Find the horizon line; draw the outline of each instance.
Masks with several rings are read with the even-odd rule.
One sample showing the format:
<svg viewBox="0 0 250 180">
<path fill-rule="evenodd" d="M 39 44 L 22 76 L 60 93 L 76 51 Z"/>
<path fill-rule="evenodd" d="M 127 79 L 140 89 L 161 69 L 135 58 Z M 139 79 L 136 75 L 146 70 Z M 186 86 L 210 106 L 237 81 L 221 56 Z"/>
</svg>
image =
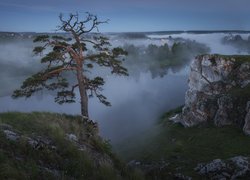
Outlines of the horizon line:
<svg viewBox="0 0 250 180">
<path fill-rule="evenodd" d="M 182 33 L 189 32 L 249 32 L 250 34 L 250 30 L 241 30 L 237 29 L 229 30 L 224 29 L 220 30 L 164 30 L 148 31 L 113 31 L 115 32 L 110 31 L 96 32 L 91 32 L 94 33 L 156 33 L 173 32 L 184 32 Z M 38 34 L 43 33 L 47 33 L 51 34 L 56 33 L 66 33 L 68 32 L 59 31 L 55 32 L 57 31 L 52 32 L 54 31 L 48 32 L 50 31 L 45 32 L 47 31 L 36 32 L 38 31 L 1 31 L 0 29 L 0 33 L 36 33 Z"/>
</svg>

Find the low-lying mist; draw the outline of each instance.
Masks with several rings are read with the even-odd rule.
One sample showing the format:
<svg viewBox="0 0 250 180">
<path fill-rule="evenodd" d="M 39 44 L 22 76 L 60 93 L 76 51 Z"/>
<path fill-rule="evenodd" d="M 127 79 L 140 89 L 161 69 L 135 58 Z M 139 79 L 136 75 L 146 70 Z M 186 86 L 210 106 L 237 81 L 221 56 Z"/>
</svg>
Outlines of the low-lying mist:
<svg viewBox="0 0 250 180">
<path fill-rule="evenodd" d="M 228 34 L 230 35 L 226 36 L 222 39 L 222 43 L 226 45 L 229 45 L 237 49 L 238 53 L 250 53 L 250 36 L 242 35 L 244 36 L 237 34 L 239 35 Z"/>
<path fill-rule="evenodd" d="M 248 52 L 239 52 L 236 47 L 222 42 L 223 38 L 228 35 L 223 33 L 203 34 L 158 34 L 129 36 L 112 34 L 110 35 L 111 43 L 116 46 L 120 46 L 127 50 L 129 54 L 124 63 L 128 69 L 130 76 L 126 77 L 113 76 L 108 73 L 101 71 L 106 82 L 103 93 L 111 103 L 112 107 L 106 107 L 98 102 L 97 98 L 90 98 L 89 103 L 90 118 L 98 122 L 101 135 L 106 138 L 111 140 L 111 143 L 118 143 L 125 139 L 136 135 L 150 128 L 159 118 L 163 113 L 170 109 L 178 106 L 184 104 L 185 91 L 187 90 L 187 81 L 190 61 L 197 55 L 205 53 L 234 54 L 247 53 Z M 57 105 L 54 101 L 53 93 L 43 92 L 29 99 L 20 99 L 14 100 L 10 97 L 13 91 L 20 86 L 23 80 L 38 70 L 42 68 L 39 62 L 39 58 L 32 55 L 33 44 L 30 38 L 7 41 L 0 41 L 0 78 L 1 82 L 0 97 L 0 112 L 11 111 L 22 111 L 26 112 L 35 111 L 46 111 L 73 114 L 80 114 L 80 104 L 77 102 L 73 104 Z M 95 72 L 100 73 L 98 68 Z"/>
</svg>

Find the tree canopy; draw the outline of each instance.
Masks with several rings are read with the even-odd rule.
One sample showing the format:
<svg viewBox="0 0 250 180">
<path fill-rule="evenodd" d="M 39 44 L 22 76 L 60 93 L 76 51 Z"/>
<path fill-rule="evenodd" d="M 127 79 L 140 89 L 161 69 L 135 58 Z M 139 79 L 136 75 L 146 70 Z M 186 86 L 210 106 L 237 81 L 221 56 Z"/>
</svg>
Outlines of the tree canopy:
<svg viewBox="0 0 250 180">
<path fill-rule="evenodd" d="M 92 78 L 88 77 L 87 73 L 91 71 L 96 65 L 110 68 L 112 74 L 124 75 L 128 76 L 127 69 L 122 66 L 122 61 L 127 52 L 118 47 L 113 48 L 110 43 L 108 38 L 99 33 L 98 27 L 100 24 L 107 23 L 107 21 L 99 21 L 96 15 L 87 13 L 85 18 L 82 19 L 78 13 L 74 14 L 70 14 L 66 19 L 62 14 L 59 17 L 61 24 L 58 28 L 59 31 L 64 32 L 53 35 L 46 34 L 37 36 L 33 41 L 37 46 L 33 49 L 34 55 L 42 55 L 41 63 L 46 65 L 44 69 L 28 78 L 24 81 L 20 89 L 14 91 L 13 98 L 24 97 L 30 97 L 35 93 L 44 89 L 58 92 L 54 101 L 60 104 L 67 103 L 71 103 L 76 101 L 76 88 L 79 91 L 81 103 L 81 114 L 88 118 L 88 97 L 96 96 L 104 105 L 110 105 L 105 96 L 101 93 L 102 87 L 105 83 L 103 78 L 99 76 Z M 68 72 L 72 72 L 76 83 L 74 84 L 69 80 Z"/>
</svg>

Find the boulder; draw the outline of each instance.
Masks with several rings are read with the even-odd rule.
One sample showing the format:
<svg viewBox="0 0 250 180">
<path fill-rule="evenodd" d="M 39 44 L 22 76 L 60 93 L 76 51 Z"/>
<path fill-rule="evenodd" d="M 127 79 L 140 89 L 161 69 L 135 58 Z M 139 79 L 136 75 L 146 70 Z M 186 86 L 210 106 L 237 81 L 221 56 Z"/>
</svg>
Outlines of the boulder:
<svg viewBox="0 0 250 180">
<path fill-rule="evenodd" d="M 226 160 L 216 159 L 208 163 L 202 163 L 198 164 L 195 170 L 201 177 L 206 178 L 213 180 L 228 180 L 228 179 L 232 180 L 243 179 L 247 179 L 250 175 L 250 171 L 249 167 L 250 163 L 250 157 L 237 156 Z"/>
</svg>

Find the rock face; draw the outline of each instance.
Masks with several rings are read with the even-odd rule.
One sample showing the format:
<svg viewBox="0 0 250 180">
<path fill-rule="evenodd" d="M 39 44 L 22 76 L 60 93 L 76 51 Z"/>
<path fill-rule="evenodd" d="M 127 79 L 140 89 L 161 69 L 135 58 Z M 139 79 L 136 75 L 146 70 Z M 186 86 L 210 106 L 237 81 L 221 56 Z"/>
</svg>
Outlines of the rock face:
<svg viewBox="0 0 250 180">
<path fill-rule="evenodd" d="M 205 178 L 208 178 L 212 180 L 219 180 L 226 179 L 224 180 L 231 179 L 229 180 L 244 179 L 248 179 L 250 176 L 250 168 L 249 170 L 250 164 L 250 158 L 241 156 L 237 156 L 230 159 L 224 160 L 224 161 L 220 159 L 216 159 L 206 164 L 202 163 L 197 165 L 198 166 L 194 169 L 198 172 L 198 174 Z"/>
<path fill-rule="evenodd" d="M 243 127 L 246 134 L 250 134 L 250 118 L 249 107 L 246 108 L 248 100 L 250 101 L 250 59 L 245 56 L 233 56 L 207 55 L 202 55 L 193 60 L 189 77 L 189 87 L 185 97 L 185 105 L 181 114 L 171 119 L 175 122 L 179 122 L 186 127 L 190 127 L 205 122 L 212 122 L 217 126 L 221 126 L 233 124 L 237 124 L 238 126 Z"/>
<path fill-rule="evenodd" d="M 243 129 L 245 133 L 245 134 L 250 135 L 250 101 L 248 101 L 246 110 L 247 112 L 247 114 L 245 118 L 245 123 Z"/>
</svg>

